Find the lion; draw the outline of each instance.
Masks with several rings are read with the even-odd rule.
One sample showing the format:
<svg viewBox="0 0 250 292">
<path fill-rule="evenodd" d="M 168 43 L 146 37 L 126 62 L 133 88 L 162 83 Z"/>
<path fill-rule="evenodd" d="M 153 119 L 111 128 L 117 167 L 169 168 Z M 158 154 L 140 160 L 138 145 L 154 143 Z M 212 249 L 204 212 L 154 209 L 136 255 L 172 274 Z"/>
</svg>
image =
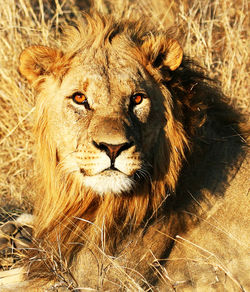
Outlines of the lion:
<svg viewBox="0 0 250 292">
<path fill-rule="evenodd" d="M 147 23 L 93 13 L 85 16 L 82 21 L 65 29 L 65 48 L 58 49 L 37 45 L 26 48 L 20 55 L 20 72 L 34 88 L 37 93 L 34 132 L 36 143 L 38 177 L 37 194 L 34 207 L 32 239 L 23 233 L 17 238 L 29 244 L 16 249 L 23 254 L 11 269 L 0 274 L 2 287 L 35 291 L 48 289 L 64 291 L 78 291 L 86 287 L 98 290 L 133 290 L 178 291 L 202 288 L 213 290 L 224 288 L 245 291 L 249 284 L 247 275 L 249 264 L 247 260 L 249 225 L 249 203 L 247 175 L 247 155 L 246 144 L 241 125 L 241 117 L 227 102 L 224 96 L 198 65 L 186 56 L 177 40 L 167 31 L 152 27 Z M 2 229 L 2 238 L 7 238 L 5 230 L 15 227 L 15 234 L 20 234 L 23 229 L 31 228 L 26 224 L 8 222 Z M 12 237 L 14 244 L 17 239 Z"/>
</svg>

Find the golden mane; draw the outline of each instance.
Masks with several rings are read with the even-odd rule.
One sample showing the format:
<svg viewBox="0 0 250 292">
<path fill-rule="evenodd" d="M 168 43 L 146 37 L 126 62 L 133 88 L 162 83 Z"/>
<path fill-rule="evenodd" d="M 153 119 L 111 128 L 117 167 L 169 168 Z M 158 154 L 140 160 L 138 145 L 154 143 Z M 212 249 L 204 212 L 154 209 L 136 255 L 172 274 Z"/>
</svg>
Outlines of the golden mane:
<svg viewBox="0 0 250 292">
<path fill-rule="evenodd" d="M 35 218 L 34 229 L 36 241 L 36 245 L 48 247 L 58 240 L 60 235 L 61 252 L 64 258 L 70 261 L 71 257 L 80 248 L 82 243 L 88 241 L 100 244 L 102 237 L 100 230 L 106 233 L 107 238 L 106 249 L 111 251 L 120 239 L 120 235 L 127 230 L 135 230 L 147 217 L 153 215 L 166 198 L 168 192 L 174 192 L 180 169 L 189 143 L 181 122 L 174 122 L 171 111 L 171 106 L 167 105 L 166 118 L 168 122 L 165 131 L 171 135 L 172 139 L 165 139 L 164 134 L 156 153 L 153 167 L 154 174 L 150 184 L 141 185 L 136 191 L 126 195 L 120 195 L 106 194 L 103 198 L 88 190 L 84 189 L 70 172 L 65 172 L 65 166 L 57 162 L 57 150 L 52 141 L 53 135 L 49 128 L 46 106 L 46 100 L 38 96 L 35 117 L 35 131 L 37 155 L 37 166 L 41 188 L 36 199 L 34 211 Z M 157 40 L 151 29 L 150 36 L 144 23 L 124 20 L 118 22 L 112 18 L 94 14 L 94 16 L 85 15 L 85 21 L 74 26 L 66 28 L 66 40 L 69 44 L 65 54 L 60 54 L 61 58 L 53 64 L 55 74 L 62 76 L 69 67 L 73 56 L 83 47 L 104 47 L 111 43 L 116 38 L 130 46 L 131 53 L 136 54 L 152 74 L 157 75 L 159 84 L 165 81 L 158 72 L 158 68 L 153 68 L 150 64 L 151 60 L 147 60 L 138 49 L 146 38 L 152 38 L 155 44 L 155 48 L 148 48 L 149 44 L 144 44 L 144 51 L 155 50 L 155 55 L 158 47 L 164 45 L 163 39 Z M 31 276 L 41 273 L 40 265 L 42 264 L 45 271 L 46 264 L 39 261 L 32 263 Z M 46 88 L 43 88 L 44 75 L 36 83 L 37 88 L 46 96 Z M 52 276 L 49 270 L 47 277 Z M 33 253 L 37 255 L 37 250 Z M 77 242 L 78 244 L 71 244 Z"/>
<path fill-rule="evenodd" d="M 85 245 L 94 243 L 100 245 L 105 241 L 105 252 L 112 252 L 125 234 L 134 231 L 149 219 L 154 217 L 168 196 L 174 196 L 182 166 L 185 160 L 193 146 L 192 138 L 199 132 L 206 119 L 207 110 L 211 103 L 209 91 L 213 93 L 214 103 L 218 108 L 222 102 L 220 94 L 209 85 L 210 80 L 204 77 L 202 70 L 184 56 L 183 60 L 178 68 L 168 59 L 164 65 L 162 61 L 164 51 L 175 50 L 176 43 L 171 39 L 166 43 L 166 32 L 162 33 L 150 27 L 144 22 L 132 22 L 125 19 L 117 20 L 110 16 L 106 17 L 98 14 L 91 16 L 86 15 L 83 21 L 75 26 L 71 26 L 65 29 L 67 36 L 65 42 L 67 46 L 64 52 L 58 53 L 58 61 L 53 63 L 53 72 L 61 80 L 70 67 L 75 55 L 83 48 L 104 48 L 110 46 L 113 41 L 122 42 L 128 49 L 128 54 L 135 56 L 159 85 L 163 94 L 166 98 L 170 92 L 173 98 L 171 102 L 165 101 L 165 118 L 167 122 L 154 155 L 153 173 L 150 181 L 129 193 L 120 195 L 106 194 L 102 197 L 90 190 L 85 188 L 75 178 L 74 171 L 68 166 L 58 161 L 57 149 L 53 142 L 53 133 L 49 127 L 46 103 L 46 88 L 43 82 L 46 74 L 37 80 L 35 85 L 40 93 L 37 98 L 37 103 L 35 117 L 35 133 L 37 152 L 37 166 L 40 183 L 34 209 L 35 220 L 34 227 L 35 249 L 28 251 L 28 258 L 37 257 L 31 263 L 28 259 L 29 271 L 29 279 L 36 278 L 52 279 L 54 274 L 50 272 L 49 258 L 44 258 L 44 250 L 51 252 L 59 262 L 62 257 L 69 266 L 74 255 Z M 229 124 L 237 120 L 237 115 L 229 116 L 216 112 L 213 117 Z M 54 249 L 55 241 L 60 245 L 60 257 Z M 182 58 L 179 53 L 174 58 Z M 166 216 L 171 217 L 171 209 Z M 21 73 L 26 69 L 20 67 Z"/>
</svg>

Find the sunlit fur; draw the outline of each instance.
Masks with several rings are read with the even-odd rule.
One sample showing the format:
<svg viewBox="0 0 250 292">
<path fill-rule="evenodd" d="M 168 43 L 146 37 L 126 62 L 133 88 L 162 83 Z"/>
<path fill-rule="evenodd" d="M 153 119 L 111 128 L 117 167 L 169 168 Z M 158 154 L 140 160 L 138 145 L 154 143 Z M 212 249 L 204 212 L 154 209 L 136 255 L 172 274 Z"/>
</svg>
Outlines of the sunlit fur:
<svg viewBox="0 0 250 292">
<path fill-rule="evenodd" d="M 127 51 L 143 65 L 156 83 L 165 99 L 164 103 L 165 111 L 165 125 L 157 140 L 152 168 L 153 173 L 146 182 L 132 189 L 129 194 L 117 195 L 112 192 L 117 189 L 118 193 L 127 188 L 128 181 L 124 180 L 121 184 L 120 189 L 116 186 L 107 188 L 105 194 L 101 195 L 101 185 L 94 190 L 88 180 L 84 186 L 75 166 L 68 163 L 58 162 L 57 150 L 54 144 L 54 134 L 50 127 L 46 97 L 47 96 L 49 80 L 47 76 L 40 71 L 34 75 L 27 64 L 30 58 L 26 58 L 25 53 L 21 57 L 20 71 L 26 78 L 32 82 L 38 92 L 34 127 L 35 131 L 37 155 L 37 168 L 39 172 L 40 188 L 37 192 L 35 211 L 34 234 L 36 245 L 49 249 L 57 241 L 60 233 L 61 255 L 69 264 L 73 257 L 81 248 L 82 244 L 86 244 L 86 240 L 101 244 L 101 234 L 95 231 L 97 226 L 101 229 L 105 224 L 105 232 L 109 235 L 106 244 L 106 252 L 112 251 L 121 236 L 127 231 L 126 226 L 132 232 L 147 218 L 156 213 L 164 200 L 170 193 L 174 195 L 180 172 L 187 153 L 192 149 L 192 137 L 204 123 L 206 118 L 206 101 L 200 93 L 208 90 L 204 77 L 197 66 L 189 63 L 185 56 L 179 67 L 173 60 L 183 59 L 180 51 L 176 51 L 177 44 L 168 38 L 167 33 L 155 30 L 144 23 L 125 20 L 116 20 L 109 16 L 105 17 L 96 14 L 91 17 L 86 15 L 84 21 L 76 26 L 66 28 L 66 40 L 67 48 L 63 53 L 59 51 L 52 51 L 53 62 L 48 61 L 45 70 L 58 78 L 58 82 L 69 70 L 77 52 L 87 48 L 93 50 L 100 47 L 110 46 L 111 41 L 127 46 Z M 28 264 L 31 278 L 42 277 L 49 279 L 53 277 L 43 261 L 34 261 Z M 42 62 L 35 52 L 32 58 L 36 63 Z M 165 59 L 160 55 L 170 51 L 173 57 L 169 56 Z M 38 250 L 30 251 L 30 257 L 38 255 Z M 148 176 L 142 172 L 138 172 L 138 176 Z M 68 244 L 76 241 L 78 245 Z M 151 135 L 155 132 L 152 128 Z"/>
</svg>

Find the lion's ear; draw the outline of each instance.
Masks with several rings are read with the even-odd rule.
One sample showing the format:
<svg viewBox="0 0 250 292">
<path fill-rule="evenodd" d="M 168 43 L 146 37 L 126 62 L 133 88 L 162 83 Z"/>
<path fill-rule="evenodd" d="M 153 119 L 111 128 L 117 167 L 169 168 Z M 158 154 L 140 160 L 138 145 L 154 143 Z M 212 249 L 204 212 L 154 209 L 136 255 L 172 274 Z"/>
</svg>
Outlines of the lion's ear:
<svg viewBox="0 0 250 292">
<path fill-rule="evenodd" d="M 168 39 L 164 36 L 151 36 L 147 39 L 144 42 L 141 47 L 142 50 L 147 59 L 148 62 L 155 68 L 160 68 L 164 66 L 169 68 L 172 71 L 176 70 L 180 65 L 182 61 L 183 55 L 183 51 L 181 47 L 178 42 L 174 39 Z"/>
<path fill-rule="evenodd" d="M 37 80 L 37 78 L 43 75 L 49 74 L 55 71 L 56 65 L 63 55 L 61 51 L 48 47 L 42 46 L 30 46 L 23 51 L 20 56 L 20 63 L 19 70 L 22 75 L 31 83 Z"/>
</svg>

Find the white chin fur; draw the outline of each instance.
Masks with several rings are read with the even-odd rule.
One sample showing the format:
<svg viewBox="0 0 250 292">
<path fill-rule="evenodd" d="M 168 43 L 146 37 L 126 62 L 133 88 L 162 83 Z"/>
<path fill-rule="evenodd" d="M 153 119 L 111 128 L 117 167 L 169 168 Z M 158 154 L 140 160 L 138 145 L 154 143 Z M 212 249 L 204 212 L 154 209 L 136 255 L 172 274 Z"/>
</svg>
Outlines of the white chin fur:
<svg viewBox="0 0 250 292">
<path fill-rule="evenodd" d="M 119 194 L 123 192 L 127 192 L 131 190 L 133 186 L 133 180 L 124 174 L 120 173 L 113 173 L 113 171 L 108 173 L 107 174 L 107 175 L 103 174 L 99 174 L 92 176 L 84 176 L 83 178 L 83 182 L 86 187 L 90 188 L 94 191 L 100 195 L 105 195 L 105 193 L 108 193 Z"/>
</svg>

